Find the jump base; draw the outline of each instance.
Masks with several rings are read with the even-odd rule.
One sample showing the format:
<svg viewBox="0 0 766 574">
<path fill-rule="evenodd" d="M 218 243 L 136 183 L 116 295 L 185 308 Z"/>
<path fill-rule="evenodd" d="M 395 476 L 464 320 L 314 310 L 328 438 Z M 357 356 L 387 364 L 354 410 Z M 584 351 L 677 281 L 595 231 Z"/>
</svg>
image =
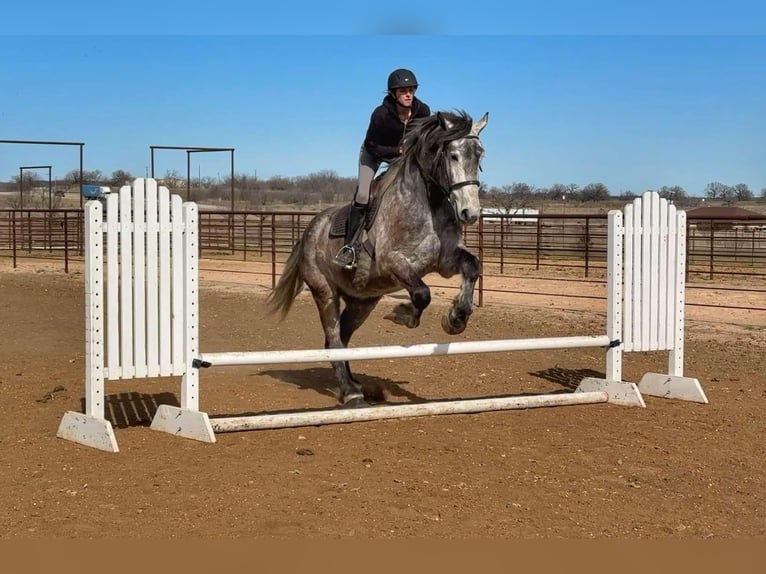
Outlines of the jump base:
<svg viewBox="0 0 766 574">
<path fill-rule="evenodd" d="M 646 373 L 642 378 L 638 385 L 638 389 L 643 394 L 663 398 L 675 399 L 704 404 L 708 404 L 708 400 L 697 378 L 695 378 L 654 373 Z"/>
<path fill-rule="evenodd" d="M 112 425 L 108 420 L 73 411 L 67 411 L 63 416 L 57 432 L 57 437 L 62 438 L 104 451 L 115 453 L 119 451 Z"/>
</svg>

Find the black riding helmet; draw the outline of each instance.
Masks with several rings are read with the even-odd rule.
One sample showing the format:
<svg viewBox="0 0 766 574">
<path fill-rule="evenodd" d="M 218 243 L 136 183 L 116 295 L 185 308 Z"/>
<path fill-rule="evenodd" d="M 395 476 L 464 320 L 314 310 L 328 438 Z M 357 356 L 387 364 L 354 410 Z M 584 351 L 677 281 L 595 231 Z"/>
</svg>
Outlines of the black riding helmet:
<svg viewBox="0 0 766 574">
<path fill-rule="evenodd" d="M 414 88 L 418 87 L 417 79 L 412 71 L 405 69 L 396 69 L 388 76 L 388 89 L 392 94 L 396 88 L 410 87 Z"/>
</svg>

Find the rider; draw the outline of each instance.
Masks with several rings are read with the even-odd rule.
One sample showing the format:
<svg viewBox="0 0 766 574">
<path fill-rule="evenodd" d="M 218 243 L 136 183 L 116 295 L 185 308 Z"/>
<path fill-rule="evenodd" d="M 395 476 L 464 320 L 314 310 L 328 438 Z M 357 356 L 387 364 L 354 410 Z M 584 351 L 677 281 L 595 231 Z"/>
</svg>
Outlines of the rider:
<svg viewBox="0 0 766 574">
<path fill-rule="evenodd" d="M 429 106 L 414 96 L 418 86 L 417 79 L 412 71 L 403 68 L 394 70 L 389 76 L 387 85 L 388 91 L 381 104 L 373 110 L 363 144 L 360 149 L 358 173 L 358 184 L 349 213 L 344 245 L 333 259 L 333 263 L 348 269 L 355 268 L 357 244 L 352 243 L 362 221 L 369 202 L 370 186 L 381 163 L 391 161 L 402 153 L 401 145 L 411 120 L 429 116 L 431 112 Z"/>
</svg>

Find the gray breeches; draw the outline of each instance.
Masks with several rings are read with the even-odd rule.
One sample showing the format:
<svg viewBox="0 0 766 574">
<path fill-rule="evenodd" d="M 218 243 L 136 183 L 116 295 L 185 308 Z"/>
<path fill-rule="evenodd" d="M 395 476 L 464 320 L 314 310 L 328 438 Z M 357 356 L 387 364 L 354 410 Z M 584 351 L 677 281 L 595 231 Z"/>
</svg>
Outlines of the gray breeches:
<svg viewBox="0 0 766 574">
<path fill-rule="evenodd" d="M 358 172 L 358 187 L 353 200 L 358 204 L 368 204 L 371 184 L 379 167 L 381 162 L 371 154 L 362 146 L 360 150 Z"/>
</svg>

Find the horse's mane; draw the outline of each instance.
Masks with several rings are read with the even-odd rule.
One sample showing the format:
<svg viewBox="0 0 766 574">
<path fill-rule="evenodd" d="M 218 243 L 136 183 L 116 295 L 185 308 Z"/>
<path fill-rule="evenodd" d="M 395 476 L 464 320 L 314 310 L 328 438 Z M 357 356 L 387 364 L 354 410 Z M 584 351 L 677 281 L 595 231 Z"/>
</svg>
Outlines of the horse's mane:
<svg viewBox="0 0 766 574">
<path fill-rule="evenodd" d="M 441 111 L 424 118 L 418 118 L 412 122 L 413 127 L 406 136 L 403 145 L 403 154 L 390 163 L 388 170 L 381 176 L 381 189 L 386 189 L 396 180 L 404 166 L 414 163 L 420 169 L 431 175 L 437 167 L 436 163 L 444 146 L 451 141 L 462 138 L 469 134 L 473 124 L 472 118 L 461 109 L 453 112 Z M 444 119 L 451 124 L 450 128 L 444 129 L 441 124 Z"/>
</svg>

